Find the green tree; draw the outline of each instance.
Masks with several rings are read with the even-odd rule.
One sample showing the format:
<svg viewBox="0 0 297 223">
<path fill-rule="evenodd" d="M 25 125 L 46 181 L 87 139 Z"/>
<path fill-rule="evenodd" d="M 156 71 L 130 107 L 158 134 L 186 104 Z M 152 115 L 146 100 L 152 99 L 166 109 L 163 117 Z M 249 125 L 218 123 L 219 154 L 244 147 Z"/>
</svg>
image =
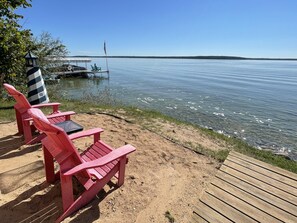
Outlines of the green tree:
<svg viewBox="0 0 297 223">
<path fill-rule="evenodd" d="M 34 54 L 38 57 L 38 61 L 39 65 L 44 73 L 46 72 L 46 69 L 55 67 L 61 65 L 61 61 L 58 60 L 61 58 L 67 56 L 68 52 L 67 48 L 66 47 L 59 38 L 55 38 L 48 32 L 43 32 L 40 36 L 36 37 L 34 37 L 32 41 L 33 43 L 32 50 Z"/>
<path fill-rule="evenodd" d="M 31 34 L 30 30 L 23 29 L 21 25 L 19 24 L 19 20 L 23 18 L 23 16 L 15 13 L 15 10 L 19 8 L 24 8 L 31 7 L 30 0 L 0 0 L 0 94 L 3 88 L 3 81 L 8 82 L 20 86 L 24 84 L 25 78 L 25 62 L 24 57 L 29 48 L 31 44 Z"/>
</svg>

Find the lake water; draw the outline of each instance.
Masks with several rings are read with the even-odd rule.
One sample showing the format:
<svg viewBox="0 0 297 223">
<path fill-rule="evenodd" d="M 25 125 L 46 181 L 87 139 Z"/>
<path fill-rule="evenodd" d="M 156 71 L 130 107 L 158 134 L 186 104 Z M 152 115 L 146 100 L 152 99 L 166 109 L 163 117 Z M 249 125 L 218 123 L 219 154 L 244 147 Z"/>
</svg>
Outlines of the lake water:
<svg viewBox="0 0 297 223">
<path fill-rule="evenodd" d="M 200 60 L 178 59 L 109 59 L 110 80 L 74 79 L 63 79 L 60 84 L 70 98 L 81 98 L 87 91 L 97 95 L 100 90 L 108 88 L 115 98 L 128 105 L 135 105 L 142 108 L 154 109 L 179 119 L 205 127 L 210 128 L 221 133 L 238 137 L 259 148 L 268 148 L 274 150 L 288 151 L 292 159 L 297 159 L 297 61 L 263 61 L 241 60 Z M 93 59 L 92 62 L 105 69 L 105 59 Z"/>
</svg>

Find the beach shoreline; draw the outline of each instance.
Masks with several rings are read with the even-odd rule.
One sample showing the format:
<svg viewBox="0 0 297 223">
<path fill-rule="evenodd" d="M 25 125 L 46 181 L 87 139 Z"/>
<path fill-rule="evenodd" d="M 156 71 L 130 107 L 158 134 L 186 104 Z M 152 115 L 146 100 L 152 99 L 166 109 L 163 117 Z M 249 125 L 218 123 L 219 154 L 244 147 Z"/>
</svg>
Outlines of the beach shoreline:
<svg viewBox="0 0 297 223">
<path fill-rule="evenodd" d="M 85 129 L 100 127 L 105 130 L 101 137 L 103 141 L 116 148 L 128 143 L 136 147 L 136 152 L 130 155 L 125 178 L 125 184 L 118 189 L 112 184 L 106 186 L 91 203 L 63 221 L 64 222 L 82 221 L 87 222 L 168 222 L 164 214 L 168 212 L 179 222 L 186 222 L 190 219 L 193 207 L 201 194 L 214 177 L 220 163 L 214 159 L 194 152 L 136 124 L 104 114 L 78 114 L 73 116 L 73 120 L 83 125 Z M 17 222 L 27 219 L 38 219 L 44 222 L 53 222 L 61 212 L 60 185 L 57 181 L 54 185 L 50 185 L 45 182 L 43 166 L 43 156 L 40 144 L 29 146 L 22 145 L 22 138 L 16 135 L 16 122 L 0 124 L 1 154 L 0 172 L 1 178 L 0 183 L 1 197 L 0 201 L 1 209 L 0 214 L 4 217 L 3 222 Z M 220 149 L 222 145 L 207 140 L 201 135 L 194 134 L 190 136 L 191 129 L 176 126 L 166 122 L 161 122 L 159 126 L 159 133 L 167 133 L 179 135 L 183 138 L 185 134 L 194 141 L 199 140 L 214 148 Z M 88 138 L 75 143 L 78 147 L 82 148 L 89 144 Z"/>
</svg>

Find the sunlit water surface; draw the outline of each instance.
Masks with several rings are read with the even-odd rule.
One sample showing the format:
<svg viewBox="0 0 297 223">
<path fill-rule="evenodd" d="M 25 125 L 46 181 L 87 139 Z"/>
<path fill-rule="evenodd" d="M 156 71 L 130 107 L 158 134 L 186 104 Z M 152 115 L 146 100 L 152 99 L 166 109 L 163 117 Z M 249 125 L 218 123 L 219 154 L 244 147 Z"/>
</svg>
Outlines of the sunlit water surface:
<svg viewBox="0 0 297 223">
<path fill-rule="evenodd" d="M 297 99 L 297 61 L 263 61 L 241 60 L 198 60 L 176 59 L 109 59 L 110 80 L 80 79 L 65 79 L 60 81 L 60 86 L 69 98 L 82 98 L 88 93 L 95 94 L 107 88 L 115 98 L 124 104 L 137 106 L 143 108 L 154 109 L 179 119 L 210 128 L 221 133 L 238 137 L 259 148 L 267 148 L 277 151 L 289 152 L 291 158 L 297 159 Z M 92 62 L 105 69 L 105 59 L 93 59 Z"/>
</svg>

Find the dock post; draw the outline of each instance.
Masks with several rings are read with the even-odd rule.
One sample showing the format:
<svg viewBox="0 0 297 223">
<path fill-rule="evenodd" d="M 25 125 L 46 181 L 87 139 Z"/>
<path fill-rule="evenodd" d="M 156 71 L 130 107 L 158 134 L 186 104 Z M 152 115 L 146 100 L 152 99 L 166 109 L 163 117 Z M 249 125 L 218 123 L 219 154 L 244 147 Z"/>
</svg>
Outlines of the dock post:
<svg viewBox="0 0 297 223">
<path fill-rule="evenodd" d="M 107 57 L 106 44 L 105 40 L 104 43 L 104 49 L 106 61 L 106 65 L 108 77 L 109 80 L 109 71 Z"/>
</svg>

